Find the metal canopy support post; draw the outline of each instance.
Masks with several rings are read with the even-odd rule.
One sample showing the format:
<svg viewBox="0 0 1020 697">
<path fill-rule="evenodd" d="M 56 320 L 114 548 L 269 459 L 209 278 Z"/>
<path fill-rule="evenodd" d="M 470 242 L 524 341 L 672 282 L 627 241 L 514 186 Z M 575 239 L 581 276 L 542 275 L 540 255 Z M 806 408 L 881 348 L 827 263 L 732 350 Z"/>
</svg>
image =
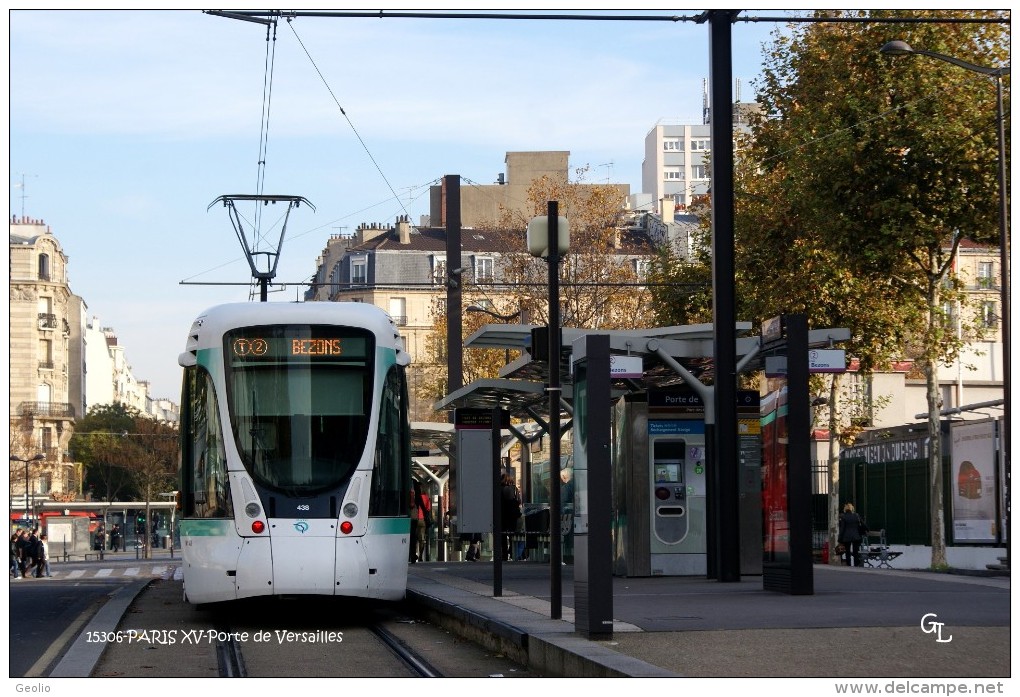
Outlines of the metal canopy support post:
<svg viewBox="0 0 1020 697">
<path fill-rule="evenodd" d="M 460 272 L 461 268 L 461 220 L 460 175 L 446 175 L 443 179 L 446 232 L 446 281 L 447 291 L 446 298 L 447 326 L 446 339 L 447 361 L 447 394 L 453 394 L 462 387 L 463 377 L 462 316 L 461 306 L 462 296 Z M 456 500 L 459 477 L 458 472 L 461 454 L 458 450 L 451 459 L 451 470 L 449 487 L 451 500 Z"/>
<path fill-rule="evenodd" d="M 609 339 L 607 335 L 590 334 L 573 342 L 576 426 L 573 430 L 575 491 L 574 518 L 574 574 L 575 632 L 589 639 L 611 639 L 613 632 L 612 543 L 611 521 L 612 499 L 612 479 L 610 445 L 612 399 Z"/>
<path fill-rule="evenodd" d="M 505 533 L 502 529 L 501 501 L 502 487 L 501 483 L 502 473 L 502 447 L 501 426 L 503 422 L 502 410 L 498 407 L 494 407 L 491 413 L 492 469 L 493 482 L 492 489 L 492 521 L 493 597 L 502 597 L 503 540 Z"/>
<path fill-rule="evenodd" d="M 810 441 L 811 423 L 809 387 L 808 325 L 806 314 L 791 314 L 785 316 L 787 335 L 788 417 L 787 488 L 789 515 L 790 593 L 794 595 L 813 595 L 813 575 L 811 519 L 811 474 Z"/>
<path fill-rule="evenodd" d="M 549 201 L 547 206 L 548 220 L 548 280 L 549 284 L 548 333 L 548 370 L 550 461 L 550 562 L 551 566 L 550 583 L 550 617 L 559 620 L 562 616 L 562 571 L 560 479 L 561 453 L 560 394 L 561 390 L 560 369 L 560 347 L 561 341 L 559 299 L 559 279 L 558 274 L 560 258 L 558 220 L 558 201 Z"/>
<path fill-rule="evenodd" d="M 711 172 L 713 304 L 715 379 L 715 434 L 708 454 L 710 481 L 714 485 L 709 500 L 709 520 L 718 534 L 715 543 L 717 566 L 715 570 L 717 581 L 735 582 L 740 580 L 740 548 L 738 461 L 736 406 L 736 380 L 733 185 L 732 57 L 732 22 L 738 10 L 709 10 L 710 36 L 710 132 L 712 145 Z"/>
</svg>

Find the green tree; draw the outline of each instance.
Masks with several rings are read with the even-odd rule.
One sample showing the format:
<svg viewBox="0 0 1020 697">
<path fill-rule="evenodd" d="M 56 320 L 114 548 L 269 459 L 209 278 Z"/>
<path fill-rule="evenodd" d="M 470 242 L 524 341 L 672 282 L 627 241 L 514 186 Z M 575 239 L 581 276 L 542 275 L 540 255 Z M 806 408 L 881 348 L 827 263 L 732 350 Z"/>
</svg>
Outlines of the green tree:
<svg viewBox="0 0 1020 697">
<path fill-rule="evenodd" d="M 523 214 L 505 210 L 499 220 L 478 226 L 495 231 L 512 241 L 498 259 L 500 285 L 489 286 L 464 279 L 463 306 L 484 305 L 499 315 L 516 317 L 510 323 L 521 321 L 517 313 L 524 312 L 527 324 L 543 325 L 548 323 L 548 263 L 527 253 L 526 231 L 530 218 L 547 214 L 548 201 L 557 200 L 560 215 L 568 218 L 570 229 L 570 250 L 561 257 L 560 272 L 561 326 L 596 329 L 633 329 L 646 323 L 650 312 L 650 294 L 640 282 L 633 259 L 645 259 L 654 251 L 640 240 L 628 237 L 621 224 L 625 196 L 618 186 L 585 183 L 586 168 L 577 169 L 575 182 L 562 182 L 546 176 L 535 180 L 528 189 L 528 212 Z M 426 341 L 427 359 L 418 388 L 427 400 L 436 401 L 446 394 L 446 298 L 437 301 L 433 309 L 433 329 Z M 482 378 L 496 377 L 508 356 L 503 350 L 473 349 L 463 354 L 463 384 Z M 500 322 L 489 315 L 465 312 L 461 318 L 465 339 L 485 324 Z M 519 357 L 519 351 L 509 351 L 510 361 Z"/>
<path fill-rule="evenodd" d="M 955 360 L 962 345 L 945 307 L 962 299 L 951 271 L 962 239 L 993 244 L 997 238 L 996 141 L 994 83 L 961 69 L 925 58 L 893 60 L 878 53 L 887 40 L 902 39 L 914 46 L 981 64 L 999 64 L 1008 59 L 1009 26 L 995 23 L 968 24 L 832 22 L 799 26 L 776 38 L 767 53 L 758 99 L 766 116 L 754 135 L 751 158 L 764 182 L 782 186 L 781 198 L 796 231 L 811 231 L 814 243 L 798 247 L 804 238 L 794 235 L 787 245 L 800 260 L 804 252 L 834 257 L 833 269 L 861 294 L 858 301 L 877 316 L 889 308 L 893 313 L 876 317 L 873 338 L 880 351 L 876 359 L 898 348 L 916 361 L 926 379 L 932 489 L 932 567 L 946 566 L 939 415 L 942 404 L 937 382 L 938 365 Z M 840 17 L 933 19 L 941 12 L 827 12 Z M 1009 13 L 974 10 L 956 15 L 993 20 Z M 887 303 L 870 308 L 878 290 Z M 787 277 L 779 284 L 787 291 L 795 290 Z"/>
<path fill-rule="evenodd" d="M 173 425 L 150 418 L 133 408 L 120 404 L 94 406 L 77 424 L 71 447 L 87 469 L 86 482 L 107 503 L 121 498 L 145 501 L 146 530 L 151 529 L 151 512 L 148 504 L 159 494 L 173 489 L 176 476 L 178 453 L 178 431 Z M 149 557 L 150 535 L 144 535 L 144 555 Z"/>
</svg>

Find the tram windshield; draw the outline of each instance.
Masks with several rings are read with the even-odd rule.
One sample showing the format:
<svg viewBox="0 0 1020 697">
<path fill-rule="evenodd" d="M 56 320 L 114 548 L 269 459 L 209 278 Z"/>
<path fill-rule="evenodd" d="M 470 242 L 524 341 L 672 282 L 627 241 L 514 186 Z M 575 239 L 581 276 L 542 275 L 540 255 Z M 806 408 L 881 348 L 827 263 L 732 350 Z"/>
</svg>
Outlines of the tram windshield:
<svg viewBox="0 0 1020 697">
<path fill-rule="evenodd" d="M 371 333 L 354 328 L 312 325 L 281 325 L 244 328 L 225 333 L 224 345 L 227 367 L 228 398 L 233 434 L 244 465 L 258 483 L 272 489 L 293 495 L 309 495 L 338 485 L 353 473 L 366 445 L 372 396 L 374 342 Z"/>
</svg>

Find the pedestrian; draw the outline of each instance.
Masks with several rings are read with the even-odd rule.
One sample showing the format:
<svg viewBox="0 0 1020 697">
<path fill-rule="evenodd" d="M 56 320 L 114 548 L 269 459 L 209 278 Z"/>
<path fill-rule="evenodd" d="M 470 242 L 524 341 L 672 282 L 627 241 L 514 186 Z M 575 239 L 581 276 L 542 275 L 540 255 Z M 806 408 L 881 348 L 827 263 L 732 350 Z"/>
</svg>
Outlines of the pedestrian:
<svg viewBox="0 0 1020 697">
<path fill-rule="evenodd" d="M 114 552 L 118 552 L 120 548 L 122 535 L 120 528 L 118 524 L 114 524 L 113 528 L 111 529 L 110 536 L 112 551 Z"/>
<path fill-rule="evenodd" d="M 52 576 L 49 564 L 47 536 L 45 533 L 38 536 L 35 546 L 35 566 L 36 570 L 35 574 L 36 578 L 50 577 Z"/>
<path fill-rule="evenodd" d="M 847 502 L 843 508 L 843 513 L 839 516 L 838 535 L 838 541 L 845 546 L 845 565 L 850 566 L 861 566 L 860 549 L 861 542 L 868 529 L 860 515 L 856 513 L 853 504 Z"/>
<path fill-rule="evenodd" d="M 95 551 L 102 551 L 105 549 L 106 535 L 106 530 L 104 525 L 100 524 L 96 530 L 94 546 Z"/>
<path fill-rule="evenodd" d="M 10 572 L 15 580 L 22 578 L 20 564 L 20 560 L 18 544 L 21 534 L 21 530 L 19 529 L 13 532 L 10 539 Z"/>
<path fill-rule="evenodd" d="M 479 561 L 480 557 L 482 537 L 481 533 L 470 533 L 468 549 L 466 559 L 468 561 Z"/>
<path fill-rule="evenodd" d="M 512 560 L 510 543 L 511 534 L 516 531 L 517 522 L 521 517 L 521 497 L 513 479 L 509 474 L 504 473 L 501 480 L 500 510 L 501 540 L 501 552 L 503 560 Z"/>
<path fill-rule="evenodd" d="M 427 539 L 427 531 L 431 523 L 431 504 L 427 496 L 422 493 L 420 482 L 414 481 L 411 495 L 411 548 L 409 552 L 409 563 L 415 563 L 419 561 L 424 561 Z"/>
<path fill-rule="evenodd" d="M 29 534 L 25 529 L 21 529 L 16 544 L 17 559 L 22 578 L 27 577 L 27 569 L 30 562 L 30 555 L 28 550 L 29 544 Z"/>
<path fill-rule="evenodd" d="M 33 576 L 38 576 L 38 569 L 40 565 L 40 550 L 38 546 L 39 538 L 34 530 L 28 536 L 26 545 L 24 547 L 25 562 L 23 574 L 27 577 L 31 571 Z"/>
</svg>

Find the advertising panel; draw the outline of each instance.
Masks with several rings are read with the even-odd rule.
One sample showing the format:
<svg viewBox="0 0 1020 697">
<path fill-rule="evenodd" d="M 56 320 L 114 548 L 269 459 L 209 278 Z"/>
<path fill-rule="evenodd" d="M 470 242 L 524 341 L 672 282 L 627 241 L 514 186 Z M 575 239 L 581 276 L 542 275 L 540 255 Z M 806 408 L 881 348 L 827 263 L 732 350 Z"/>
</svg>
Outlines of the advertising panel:
<svg viewBox="0 0 1020 697">
<path fill-rule="evenodd" d="M 951 426 L 952 462 L 950 485 L 952 489 L 953 542 L 997 542 L 996 488 L 995 475 L 997 465 L 994 436 L 994 420 L 966 423 L 956 423 Z"/>
<path fill-rule="evenodd" d="M 788 391 L 786 378 L 769 377 L 767 381 L 767 392 L 760 402 L 763 464 L 762 465 L 762 489 L 764 562 L 789 562 L 790 557 L 789 534 L 789 514 L 787 476 L 788 472 L 787 397 Z"/>
</svg>

